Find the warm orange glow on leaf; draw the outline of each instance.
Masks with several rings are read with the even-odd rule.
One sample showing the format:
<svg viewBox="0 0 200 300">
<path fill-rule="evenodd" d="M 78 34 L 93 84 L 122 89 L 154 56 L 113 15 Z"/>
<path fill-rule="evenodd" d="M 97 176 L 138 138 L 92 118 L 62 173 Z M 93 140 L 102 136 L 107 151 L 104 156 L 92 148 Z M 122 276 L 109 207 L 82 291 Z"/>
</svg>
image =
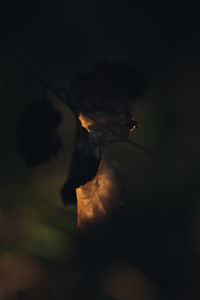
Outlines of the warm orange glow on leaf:
<svg viewBox="0 0 200 300">
<path fill-rule="evenodd" d="M 93 180 L 89 181 L 84 185 L 76 189 L 77 199 L 77 215 L 78 213 L 77 228 L 82 229 L 89 227 L 94 226 L 106 221 L 115 211 L 123 205 L 124 187 L 121 174 L 119 174 L 119 170 L 117 165 L 115 163 L 111 162 L 104 157 L 101 162 L 97 173 Z"/>
<path fill-rule="evenodd" d="M 104 156 L 101 162 L 97 173 L 95 177 L 84 185 L 76 189 L 77 201 L 77 229 L 83 229 L 94 226 L 104 222 L 118 209 L 122 206 L 124 195 L 124 185 L 122 176 L 117 165 L 108 158 Z M 122 141 L 126 139 L 129 135 L 137 126 L 133 116 L 129 113 L 120 115 L 102 112 L 93 116 L 94 119 L 87 117 L 81 113 L 79 115 L 79 120 L 81 121 L 81 125 L 90 133 L 92 138 L 97 145 L 103 145 L 111 142 Z"/>
<path fill-rule="evenodd" d="M 91 122 L 93 121 L 91 120 L 81 113 L 79 115 L 79 119 L 81 122 L 82 127 L 84 127 L 89 133 L 90 131 L 89 126 L 93 124 L 95 122 Z"/>
<path fill-rule="evenodd" d="M 102 145 L 117 142 L 123 141 L 127 139 L 132 131 L 137 127 L 137 123 L 134 119 L 133 115 L 129 113 L 118 114 L 114 114 L 110 112 L 99 112 L 89 117 L 87 117 L 81 113 L 79 115 L 79 120 L 81 121 L 81 125 L 90 133 L 92 137 L 95 141 L 97 145 Z"/>
</svg>

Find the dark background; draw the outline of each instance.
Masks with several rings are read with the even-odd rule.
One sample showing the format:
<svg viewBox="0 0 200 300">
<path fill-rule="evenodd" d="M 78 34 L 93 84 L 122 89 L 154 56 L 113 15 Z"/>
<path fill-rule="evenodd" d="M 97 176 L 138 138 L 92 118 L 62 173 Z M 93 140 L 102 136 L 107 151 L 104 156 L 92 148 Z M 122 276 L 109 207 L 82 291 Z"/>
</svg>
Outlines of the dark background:
<svg viewBox="0 0 200 300">
<path fill-rule="evenodd" d="M 70 0 L 64 1 L 47 1 L 21 3 L 8 1 L 0 8 L 0 61 L 1 137 L 0 158 L 1 162 L 0 201 L 0 234 L 1 256 L 0 299 L 86 299 L 199 299 L 200 212 L 199 198 L 200 160 L 199 154 L 200 148 L 199 136 L 200 126 L 199 112 L 200 82 L 200 25 L 199 10 L 195 0 L 185 3 L 181 1 L 115 1 Z M 49 95 L 55 105 L 66 117 L 59 129 L 64 145 L 58 156 L 49 163 L 33 169 L 27 169 L 17 154 L 14 131 L 16 122 L 23 108 L 32 100 L 38 97 L 42 91 L 40 85 L 33 80 L 23 66 L 15 59 L 10 50 L 19 55 L 43 78 L 57 88 L 61 79 L 66 83 L 79 71 L 87 72 L 104 60 L 126 62 L 132 66 L 139 68 L 148 80 L 148 87 L 144 95 L 134 108 L 136 118 L 143 125 L 132 134 L 131 139 L 153 150 L 158 155 L 155 160 L 127 144 L 116 144 L 109 147 L 112 154 L 120 163 L 126 174 L 128 189 L 126 204 L 118 216 L 102 227 L 88 232 L 77 232 L 75 228 L 76 212 L 74 208 L 63 208 L 60 196 L 60 189 L 66 178 L 72 153 L 75 127 L 73 114 L 56 100 L 55 96 Z"/>
</svg>

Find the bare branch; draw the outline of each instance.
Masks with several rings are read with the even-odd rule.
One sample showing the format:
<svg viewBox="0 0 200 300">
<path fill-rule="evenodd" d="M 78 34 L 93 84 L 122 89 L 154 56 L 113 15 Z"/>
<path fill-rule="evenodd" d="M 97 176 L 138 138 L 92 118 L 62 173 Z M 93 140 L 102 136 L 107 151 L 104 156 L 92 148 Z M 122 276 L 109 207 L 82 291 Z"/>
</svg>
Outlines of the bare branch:
<svg viewBox="0 0 200 300">
<path fill-rule="evenodd" d="M 155 158 L 157 157 L 155 153 L 149 149 L 131 140 L 126 140 L 126 144 L 127 143 L 132 146 L 142 151 L 148 155 L 149 155 L 154 158 Z"/>
</svg>

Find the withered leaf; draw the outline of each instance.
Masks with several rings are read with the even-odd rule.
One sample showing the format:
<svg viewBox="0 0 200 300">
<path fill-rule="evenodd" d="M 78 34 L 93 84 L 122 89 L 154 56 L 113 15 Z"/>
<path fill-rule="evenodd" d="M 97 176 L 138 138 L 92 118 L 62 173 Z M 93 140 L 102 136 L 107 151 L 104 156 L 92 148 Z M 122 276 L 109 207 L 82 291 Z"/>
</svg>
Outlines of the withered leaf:
<svg viewBox="0 0 200 300">
<path fill-rule="evenodd" d="M 56 156 L 58 151 L 61 146 L 61 142 L 57 133 L 57 129 L 58 125 L 62 119 L 61 115 L 46 98 L 42 98 L 29 104 L 22 113 L 16 125 L 16 131 L 17 149 L 19 153 L 25 161 L 26 165 L 30 167 L 48 161 L 52 156 Z"/>
</svg>

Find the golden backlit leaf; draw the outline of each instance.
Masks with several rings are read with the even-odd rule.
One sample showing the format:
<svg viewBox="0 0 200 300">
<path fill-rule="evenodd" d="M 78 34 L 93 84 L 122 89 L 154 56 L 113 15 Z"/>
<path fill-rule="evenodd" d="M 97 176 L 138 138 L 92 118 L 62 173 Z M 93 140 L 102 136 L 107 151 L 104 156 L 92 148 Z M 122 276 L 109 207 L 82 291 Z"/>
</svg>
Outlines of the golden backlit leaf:
<svg viewBox="0 0 200 300">
<path fill-rule="evenodd" d="M 99 169 L 95 177 L 84 185 L 76 189 L 77 199 L 77 229 L 83 229 L 97 225 L 104 222 L 115 212 L 123 205 L 124 191 L 124 184 L 122 179 L 122 175 L 116 163 L 109 160 L 104 156 L 100 164 Z"/>
</svg>

